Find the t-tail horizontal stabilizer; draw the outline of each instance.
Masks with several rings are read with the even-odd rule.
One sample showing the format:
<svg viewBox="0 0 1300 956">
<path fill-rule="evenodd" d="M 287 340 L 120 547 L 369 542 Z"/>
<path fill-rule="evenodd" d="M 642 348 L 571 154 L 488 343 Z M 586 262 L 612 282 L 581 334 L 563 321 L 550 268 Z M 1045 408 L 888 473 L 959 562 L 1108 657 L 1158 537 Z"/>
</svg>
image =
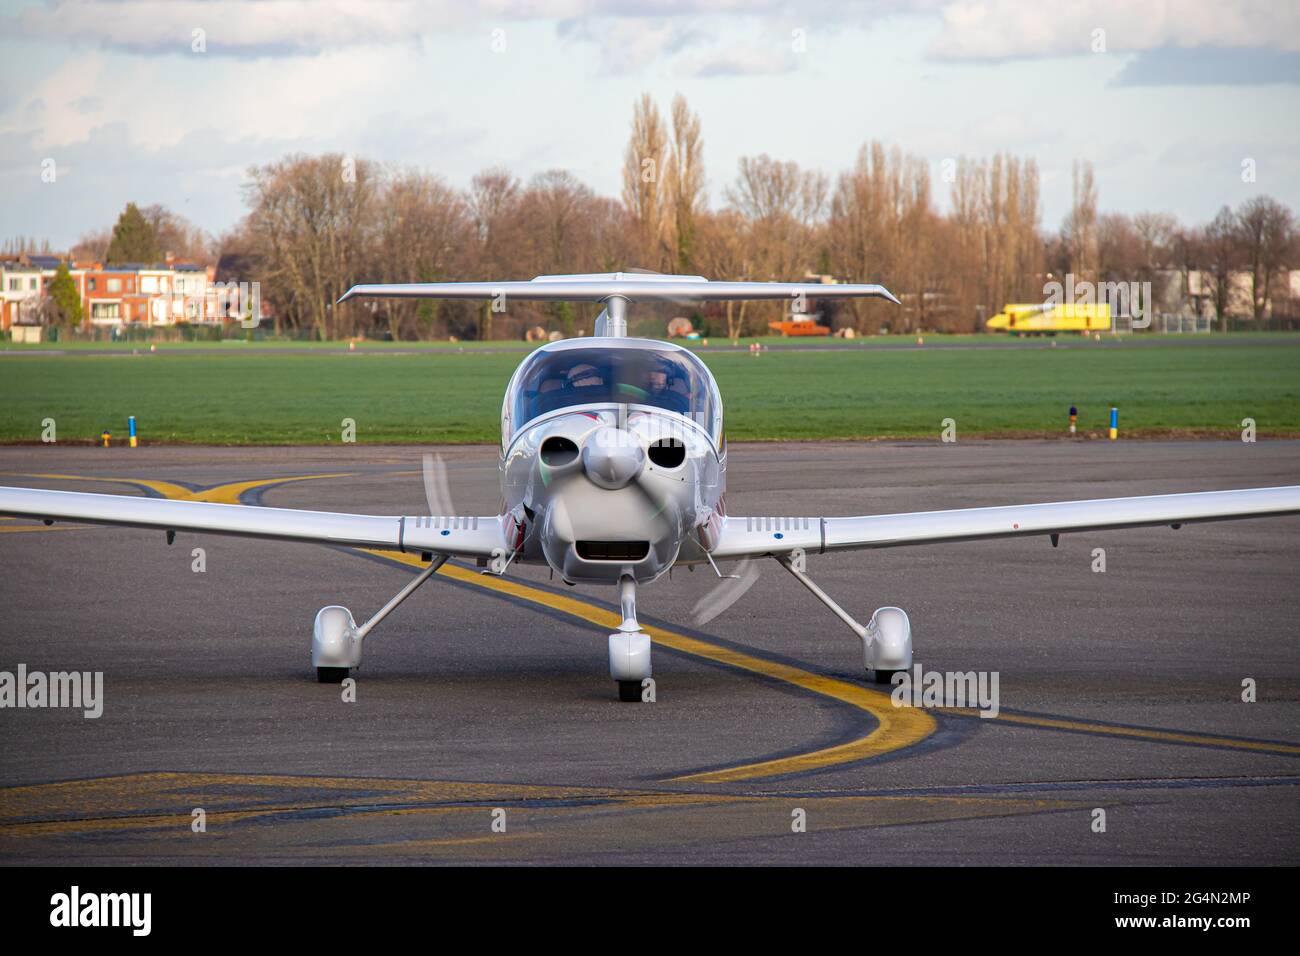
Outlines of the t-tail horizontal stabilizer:
<svg viewBox="0 0 1300 956">
<path fill-rule="evenodd" d="M 881 284 L 844 284 L 711 281 L 699 276 L 665 275 L 642 273 L 609 273 L 603 274 L 541 276 L 528 281 L 371 284 L 356 285 L 340 298 L 339 303 L 355 297 L 420 298 L 556 301 L 602 301 L 620 298 L 626 302 L 672 301 L 779 300 L 845 298 L 882 298 L 898 305 L 898 300 Z"/>
</svg>

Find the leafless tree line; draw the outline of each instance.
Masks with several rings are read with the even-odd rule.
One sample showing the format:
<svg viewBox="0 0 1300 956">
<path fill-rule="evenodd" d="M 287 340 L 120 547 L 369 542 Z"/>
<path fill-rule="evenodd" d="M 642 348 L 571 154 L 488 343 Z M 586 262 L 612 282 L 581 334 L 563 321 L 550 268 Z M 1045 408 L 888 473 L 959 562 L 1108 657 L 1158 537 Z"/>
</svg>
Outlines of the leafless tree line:
<svg viewBox="0 0 1300 956">
<path fill-rule="evenodd" d="M 817 276 L 885 284 L 901 298 L 903 310 L 876 301 L 851 303 L 823 315 L 823 320 L 858 331 L 975 330 L 1006 303 L 1042 301 L 1045 281 L 1070 272 L 1080 281 L 1145 281 L 1159 272 L 1202 277 L 1220 318 L 1232 308 L 1232 286 L 1249 274 L 1251 317 L 1294 308 L 1285 270 L 1297 261 L 1297 223 L 1289 208 L 1267 197 L 1253 198 L 1202 226 L 1184 227 L 1166 213 L 1098 214 L 1098 189 L 1089 163 L 1075 165 L 1071 211 L 1055 234 L 1042 229 L 1039 172 L 1035 160 L 1002 153 L 985 159 L 957 158 L 939 163 L 939 188 L 949 191 L 948 213 L 938 212 L 929 162 L 874 141 L 863 145 L 852 165 L 833 177 L 764 155 L 744 157 L 714 207 L 706 194 L 701 123 L 682 96 L 676 97 L 666 118 L 647 94 L 635 103 L 623 165 L 621 201 L 597 195 L 567 171 L 551 170 L 524 182 L 503 168 L 489 169 L 458 190 L 433 173 L 334 154 L 289 157 L 251 169 L 245 189 L 247 217 L 218 244 L 229 278 L 259 281 L 280 332 L 306 332 L 326 338 L 387 332 L 398 338 L 515 338 L 534 325 L 571 335 L 591 328 L 594 306 L 511 303 L 505 314 L 484 305 L 428 301 L 334 302 L 352 283 L 527 278 L 539 274 L 644 270 L 699 274 L 719 280 L 798 280 Z M 692 317 L 714 335 L 763 334 L 783 305 L 733 303 Z M 196 229 L 156 206 L 144 212 L 188 252 L 203 251 Z M 656 334 L 671 314 L 692 314 L 684 307 L 638 311 Z M 91 251 L 105 241 L 98 234 L 84 243 Z"/>
</svg>

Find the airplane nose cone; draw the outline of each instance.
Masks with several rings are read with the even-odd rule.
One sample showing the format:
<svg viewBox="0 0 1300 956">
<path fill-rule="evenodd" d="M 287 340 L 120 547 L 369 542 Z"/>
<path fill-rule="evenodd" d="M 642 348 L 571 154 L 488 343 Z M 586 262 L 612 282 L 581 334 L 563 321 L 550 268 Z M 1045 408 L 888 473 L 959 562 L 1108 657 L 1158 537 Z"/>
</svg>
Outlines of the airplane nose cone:
<svg viewBox="0 0 1300 956">
<path fill-rule="evenodd" d="M 584 444 L 581 455 L 584 469 L 588 477 L 597 485 L 612 490 L 624 487 L 637 477 L 644 464 L 645 452 L 638 439 L 627 432 L 613 427 L 604 427 L 592 434 Z"/>
</svg>

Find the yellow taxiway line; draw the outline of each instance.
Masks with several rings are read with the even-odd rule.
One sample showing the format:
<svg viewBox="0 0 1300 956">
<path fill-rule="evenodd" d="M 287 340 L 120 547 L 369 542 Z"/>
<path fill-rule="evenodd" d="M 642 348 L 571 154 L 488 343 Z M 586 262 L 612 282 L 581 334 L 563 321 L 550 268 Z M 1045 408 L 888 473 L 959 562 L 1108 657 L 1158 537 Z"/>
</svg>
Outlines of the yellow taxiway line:
<svg viewBox="0 0 1300 956">
<path fill-rule="evenodd" d="M 867 759 L 916 745 L 938 729 L 935 720 L 925 711 L 894 707 L 889 694 L 712 643 L 664 628 L 643 626 L 655 644 L 700 658 L 778 680 L 855 707 L 873 716 L 875 724 L 865 735 L 845 743 L 800 754 L 672 778 L 674 782 L 718 783 L 751 780 L 809 771 Z M 437 573 L 459 581 L 541 605 L 612 631 L 622 622 L 618 614 L 580 600 L 491 575 L 484 575 L 445 563 Z M 418 568 L 426 565 L 418 556 L 377 549 L 359 549 L 371 554 Z"/>
<path fill-rule="evenodd" d="M 24 533 L 58 531 L 86 530 L 90 526 L 69 524 L 58 524 L 46 527 L 43 523 L 32 524 L 6 523 L 17 519 L 0 518 L 0 522 L 7 522 L 0 525 L 0 533 Z"/>
<path fill-rule="evenodd" d="M 1281 742 L 1246 740 L 1220 736 L 1145 728 L 1121 726 L 1030 714 L 1000 713 L 993 720 L 1003 724 L 1131 738 L 1139 740 L 1220 747 L 1283 755 L 1300 755 L 1300 746 Z M 971 708 L 939 708 L 941 713 L 965 717 L 979 717 L 979 711 Z"/>
<path fill-rule="evenodd" d="M 60 474 L 30 474 L 25 477 L 59 480 L 80 481 L 94 481 L 133 485 L 148 488 L 157 492 L 167 499 L 239 505 L 241 496 L 250 490 L 271 485 L 308 480 L 347 477 L 346 473 L 293 476 L 226 483 L 204 489 L 192 490 L 184 486 L 170 482 L 149 479 L 92 477 Z"/>
<path fill-rule="evenodd" d="M 149 488 L 170 499 L 185 500 L 193 493 L 190 489 L 174 483 L 149 479 L 100 477 L 47 473 L 24 474 L 23 477 L 57 480 L 112 483 L 134 485 Z"/>
<path fill-rule="evenodd" d="M 803 753 L 678 776 L 667 782 L 722 783 L 752 780 L 823 769 L 864 760 L 915 746 L 934 733 L 938 726 L 930 711 L 894 705 L 889 693 L 815 673 L 667 629 L 648 626 L 644 629 L 659 646 L 786 683 L 855 708 L 874 717 L 874 726 L 862 736 L 840 744 Z M 1300 745 L 1144 728 L 1118 726 L 1054 717 L 1002 712 L 994 719 L 1002 724 L 1113 736 L 1143 741 L 1220 747 L 1289 756 L 1300 754 Z M 622 622 L 616 613 L 578 599 L 445 563 L 437 573 L 470 585 L 543 606 L 611 631 Z M 228 483 L 197 491 L 170 482 L 129 478 L 92 478 L 84 476 L 47 474 L 29 476 L 49 479 L 116 482 L 148 487 L 169 498 L 239 504 L 241 495 L 252 489 L 296 481 L 347 476 L 343 473 L 281 477 Z M 425 566 L 418 556 L 380 549 L 356 549 L 355 553 L 366 553 L 418 569 Z M 937 707 L 936 712 L 959 717 L 977 716 L 978 710 Z M 17 526 L 0 531 L 53 530 L 45 527 Z"/>
</svg>

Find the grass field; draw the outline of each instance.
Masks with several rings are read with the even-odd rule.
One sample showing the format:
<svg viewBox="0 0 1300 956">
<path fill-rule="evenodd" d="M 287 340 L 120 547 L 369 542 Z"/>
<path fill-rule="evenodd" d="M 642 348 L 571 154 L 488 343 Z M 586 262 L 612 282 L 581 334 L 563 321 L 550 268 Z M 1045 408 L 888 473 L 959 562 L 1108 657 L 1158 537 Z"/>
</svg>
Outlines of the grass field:
<svg viewBox="0 0 1300 956">
<path fill-rule="evenodd" d="M 1243 418 L 1253 418 L 1261 435 L 1300 435 L 1300 344 L 1123 347 L 1081 344 L 1069 348 L 801 351 L 700 353 L 719 379 L 726 407 L 728 437 L 734 440 L 938 437 L 943 418 L 956 420 L 959 437 L 1059 435 L 1064 431 L 1069 404 L 1080 407 L 1080 431 L 1104 434 L 1110 405 L 1118 405 L 1125 435 L 1237 435 Z M 93 440 L 104 427 L 123 438 L 128 414 L 137 416 L 143 441 L 231 444 L 311 444 L 338 441 L 343 418 L 356 420 L 358 442 L 496 442 L 502 391 L 521 355 L 508 353 L 350 354 L 339 349 L 276 353 L 191 354 L 170 347 L 155 354 L 66 355 L 32 354 L 0 357 L 0 442 L 39 442 L 43 419 L 54 418 L 60 442 Z"/>
</svg>

